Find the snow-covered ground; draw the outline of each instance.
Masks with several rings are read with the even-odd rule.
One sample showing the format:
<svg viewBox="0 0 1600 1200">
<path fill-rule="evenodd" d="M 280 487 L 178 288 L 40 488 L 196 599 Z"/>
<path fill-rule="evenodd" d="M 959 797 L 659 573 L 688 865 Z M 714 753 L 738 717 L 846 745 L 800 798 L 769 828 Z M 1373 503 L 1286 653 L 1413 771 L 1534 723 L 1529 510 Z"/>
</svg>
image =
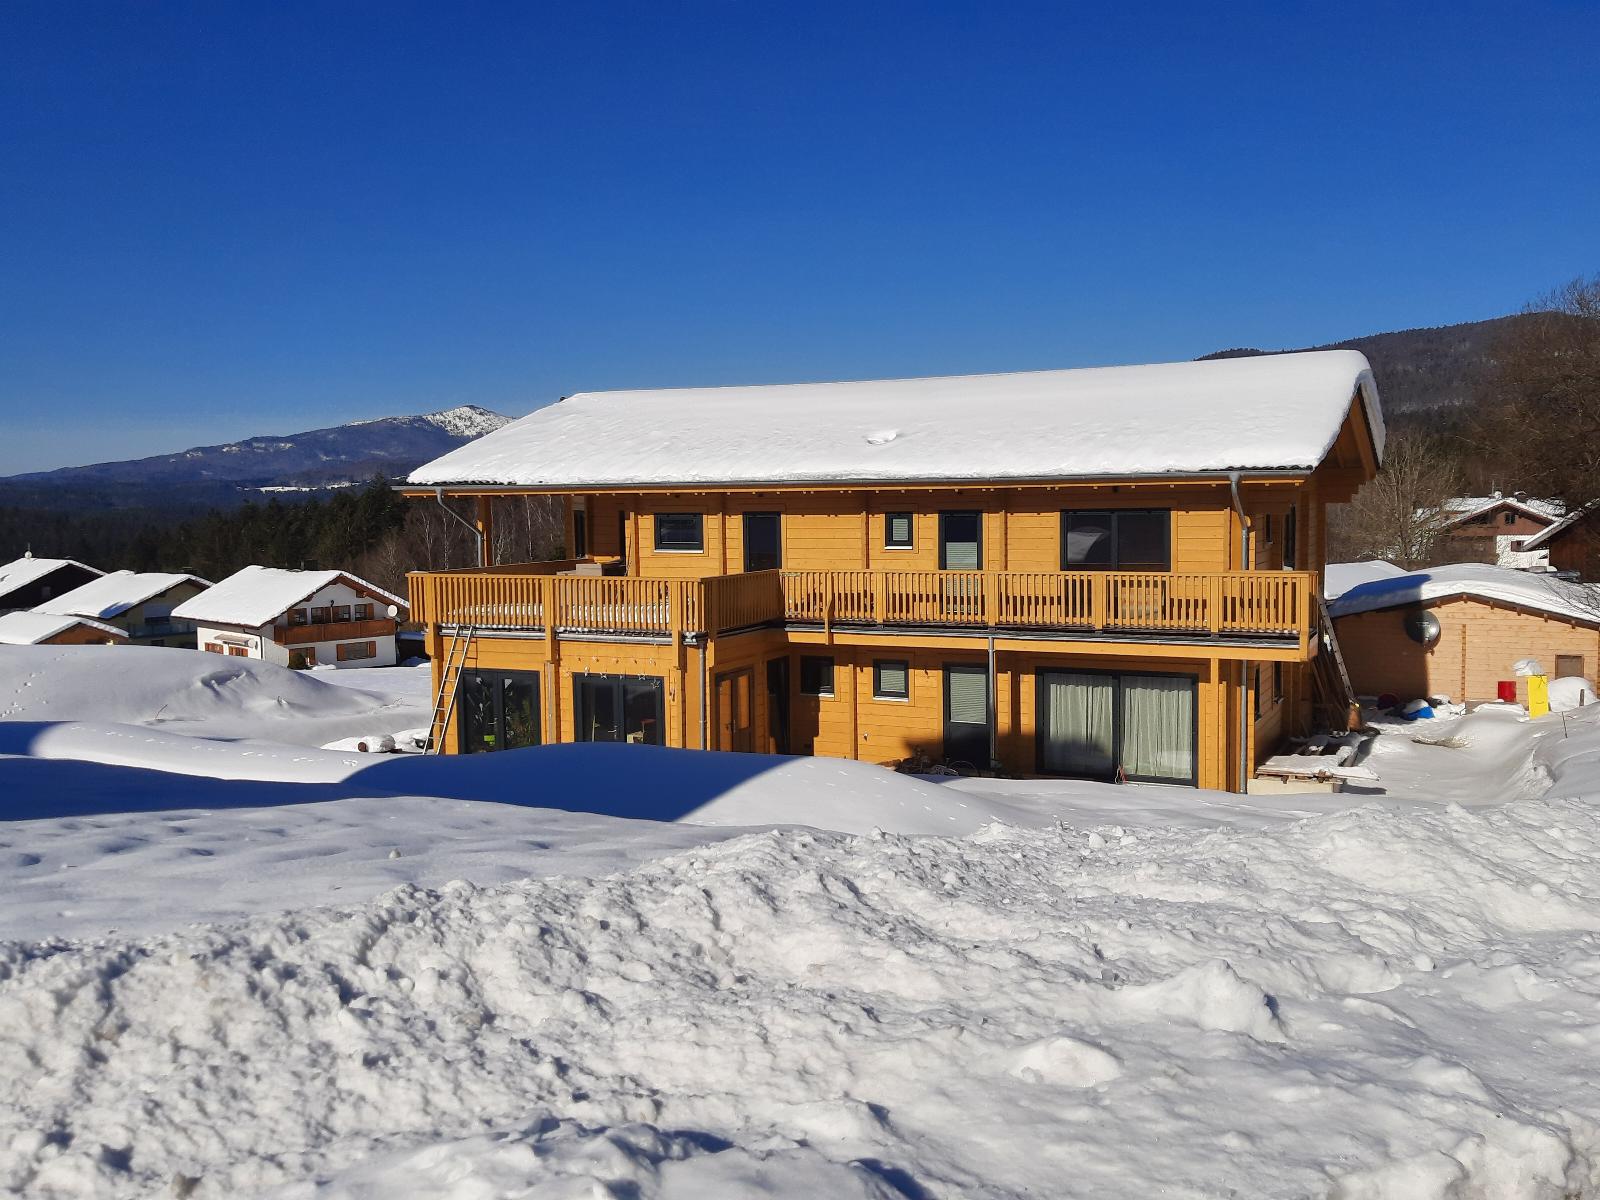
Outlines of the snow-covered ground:
<svg viewBox="0 0 1600 1200">
<path fill-rule="evenodd" d="M 0 1098 L 0 1189 L 31 1196 L 530 1197 L 1193 1197 L 1574 1198 L 1600 1195 L 1600 822 L 1600 708 L 1531 723 L 1501 711 L 1386 728 L 1368 756 L 1388 794 L 1267 798 L 1087 784 L 911 780 L 857 764 L 607 747 L 553 748 L 455 761 L 316 750 L 330 741 L 426 723 L 426 684 L 414 670 L 299 673 L 177 650 L 0 647 Z"/>
</svg>

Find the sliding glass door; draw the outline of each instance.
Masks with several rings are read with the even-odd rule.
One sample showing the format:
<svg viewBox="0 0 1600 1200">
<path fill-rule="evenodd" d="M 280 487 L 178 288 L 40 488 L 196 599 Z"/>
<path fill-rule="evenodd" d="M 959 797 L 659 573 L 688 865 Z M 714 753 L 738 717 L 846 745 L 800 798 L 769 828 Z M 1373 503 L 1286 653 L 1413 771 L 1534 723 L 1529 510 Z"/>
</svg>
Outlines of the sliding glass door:
<svg viewBox="0 0 1600 1200">
<path fill-rule="evenodd" d="M 574 700 L 577 723 L 576 740 L 582 742 L 624 742 L 663 745 L 664 727 L 663 681 L 658 677 L 581 674 L 574 676 Z"/>
<path fill-rule="evenodd" d="M 1037 737 L 1039 770 L 1044 773 L 1108 780 L 1120 777 L 1128 780 L 1188 784 L 1196 783 L 1196 681 L 1189 676 L 1090 672 L 1040 671 L 1037 677 Z"/>
<path fill-rule="evenodd" d="M 488 752 L 541 744 L 539 676 L 537 672 L 472 672 L 462 674 L 457 700 L 460 715 L 459 732 L 460 752 L 465 753 Z"/>
</svg>

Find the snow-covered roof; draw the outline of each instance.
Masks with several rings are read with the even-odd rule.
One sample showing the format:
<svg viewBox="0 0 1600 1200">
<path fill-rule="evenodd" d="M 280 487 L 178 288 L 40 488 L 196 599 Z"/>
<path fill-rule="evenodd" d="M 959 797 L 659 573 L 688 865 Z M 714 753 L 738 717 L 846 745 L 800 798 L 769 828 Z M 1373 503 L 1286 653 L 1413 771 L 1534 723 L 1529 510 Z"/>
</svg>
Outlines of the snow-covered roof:
<svg viewBox="0 0 1600 1200">
<path fill-rule="evenodd" d="M 1565 506 L 1559 502 L 1515 496 L 1493 495 L 1491 496 L 1455 497 L 1444 501 L 1441 507 L 1449 525 L 1459 524 L 1503 506 L 1512 508 L 1533 519 L 1546 522 L 1556 520 L 1565 514 Z"/>
<path fill-rule="evenodd" d="M 37 605 L 34 612 L 104 618 L 113 617 L 185 583 L 193 583 L 203 588 L 210 586 L 209 582 L 196 576 L 184 573 L 138 572 L 120 570 L 105 575 Z"/>
<path fill-rule="evenodd" d="M 1532 551 L 1541 549 L 1572 526 L 1594 511 L 1596 505 L 1591 504 L 1569 514 L 1524 541 L 1521 548 L 1525 551 Z"/>
<path fill-rule="evenodd" d="M 126 638 L 126 633 L 112 626 L 86 618 L 69 615 L 58 615 L 32 611 L 17 611 L 0 615 L 0 644 L 17 645 L 38 645 L 77 625 L 89 626 L 102 633 L 119 638 Z"/>
<path fill-rule="evenodd" d="M 64 567 L 76 567 L 95 575 L 103 574 L 96 569 L 71 559 L 49 558 L 38 558 L 28 555 L 0 567 L 0 597 L 25 587 Z"/>
<path fill-rule="evenodd" d="M 1466 597 L 1496 601 L 1560 617 L 1600 625 L 1600 587 L 1563 581 L 1548 575 L 1540 575 L 1487 564 L 1467 563 L 1442 566 L 1358 585 L 1329 602 L 1329 612 L 1336 618 L 1380 609 Z"/>
<path fill-rule="evenodd" d="M 485 485 L 563 488 L 704 483 L 985 481 L 1199 474 L 1231 470 L 1311 470 L 1330 452 L 1359 391 L 1380 458 L 1385 430 L 1369 363 L 1359 351 L 1339 350 L 1152 365 L 879 381 L 582 393 L 540 410 L 415 470 L 411 485 Z"/>
<path fill-rule="evenodd" d="M 248 566 L 174 608 L 173 615 L 185 619 L 251 627 L 266 625 L 320 590 L 340 580 L 404 609 L 405 601 L 378 587 L 347 572 L 332 570 L 313 571 Z"/>
<path fill-rule="evenodd" d="M 1327 564 L 1324 571 L 1324 596 L 1331 600 L 1360 585 L 1379 580 L 1390 579 L 1405 575 L 1405 570 L 1383 559 L 1357 562 Z"/>
</svg>

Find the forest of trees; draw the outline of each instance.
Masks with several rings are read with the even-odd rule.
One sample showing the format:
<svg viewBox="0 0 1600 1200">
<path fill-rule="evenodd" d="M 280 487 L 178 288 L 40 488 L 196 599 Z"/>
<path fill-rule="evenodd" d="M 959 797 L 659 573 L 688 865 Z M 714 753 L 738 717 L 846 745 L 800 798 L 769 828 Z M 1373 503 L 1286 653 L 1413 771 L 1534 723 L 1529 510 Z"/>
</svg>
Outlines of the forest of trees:
<svg viewBox="0 0 1600 1200">
<path fill-rule="evenodd" d="M 432 501 L 402 499 L 381 476 L 364 486 L 302 500 L 271 500 L 197 514 L 178 520 L 149 508 L 67 512 L 22 507 L 0 508 L 0 560 L 16 557 L 30 549 L 35 555 L 74 558 L 101 569 L 188 571 L 215 582 L 246 565 L 350 570 L 390 590 L 404 592 L 406 571 L 471 565 L 476 546 L 468 529 Z M 560 556 L 563 534 L 559 506 L 537 498 L 503 498 L 495 500 L 495 561 L 515 562 Z M 453 509 L 464 520 L 472 515 L 464 504 Z"/>
</svg>

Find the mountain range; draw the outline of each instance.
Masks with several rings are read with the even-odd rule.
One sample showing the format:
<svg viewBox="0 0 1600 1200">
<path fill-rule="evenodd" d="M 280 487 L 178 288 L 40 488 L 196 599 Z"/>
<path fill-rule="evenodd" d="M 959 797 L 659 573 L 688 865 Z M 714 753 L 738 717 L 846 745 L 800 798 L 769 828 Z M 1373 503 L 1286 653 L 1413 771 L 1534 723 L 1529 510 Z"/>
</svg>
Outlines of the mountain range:
<svg viewBox="0 0 1600 1200">
<path fill-rule="evenodd" d="M 365 482 L 377 475 L 402 477 L 417 466 L 508 423 L 513 419 L 472 404 L 432 413 L 367 420 L 283 435 L 257 436 L 234 442 L 195 447 L 175 453 L 23 474 L 0 479 L 0 503 L 81 508 L 147 506 L 159 495 L 184 506 L 235 502 L 260 493 L 313 492 Z"/>
</svg>

